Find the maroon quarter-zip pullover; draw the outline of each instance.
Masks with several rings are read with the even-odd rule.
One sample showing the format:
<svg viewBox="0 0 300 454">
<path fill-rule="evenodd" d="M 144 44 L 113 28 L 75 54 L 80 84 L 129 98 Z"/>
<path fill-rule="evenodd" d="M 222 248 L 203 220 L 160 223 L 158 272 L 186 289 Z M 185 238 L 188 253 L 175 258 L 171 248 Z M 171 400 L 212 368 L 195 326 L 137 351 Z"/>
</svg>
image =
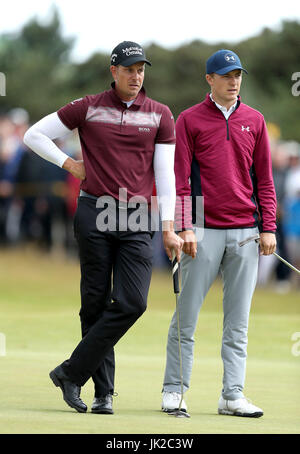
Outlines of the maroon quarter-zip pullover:
<svg viewBox="0 0 300 454">
<path fill-rule="evenodd" d="M 176 121 L 176 140 L 175 163 L 176 185 L 178 199 L 176 219 L 182 222 L 182 229 L 191 228 L 191 216 L 183 216 L 183 200 L 185 196 L 192 196 L 192 201 L 197 196 L 203 196 L 204 206 L 204 226 L 208 228 L 247 228 L 259 225 L 262 231 L 276 232 L 276 198 L 272 174 L 272 166 L 270 148 L 266 125 L 262 114 L 256 110 L 241 102 L 239 97 L 236 109 L 227 120 L 208 94 L 204 101 L 182 112 Z M 193 203 L 193 223 L 195 223 L 196 216 L 195 209 L 197 204 Z"/>
</svg>

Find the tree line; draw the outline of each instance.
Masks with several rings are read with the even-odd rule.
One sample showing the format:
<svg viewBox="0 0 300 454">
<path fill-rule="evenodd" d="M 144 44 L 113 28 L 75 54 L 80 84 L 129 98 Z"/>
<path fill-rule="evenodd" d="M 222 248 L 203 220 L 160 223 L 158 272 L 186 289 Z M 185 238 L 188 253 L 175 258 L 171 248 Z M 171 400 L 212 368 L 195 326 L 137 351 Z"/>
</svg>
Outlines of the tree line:
<svg viewBox="0 0 300 454">
<path fill-rule="evenodd" d="M 152 43 L 146 47 L 147 56 L 152 63 L 152 67 L 146 69 L 145 86 L 148 95 L 168 105 L 176 118 L 181 111 L 199 102 L 203 99 L 209 88 L 205 79 L 205 62 L 212 53 L 221 48 L 230 49 L 237 53 L 249 74 L 243 76 L 241 95 L 242 101 L 261 111 L 265 117 L 266 121 L 279 126 L 282 140 L 295 140 L 300 142 L 300 82 L 300 22 L 283 20 L 277 30 L 266 28 L 259 34 L 235 44 L 228 42 L 220 42 L 213 45 L 199 40 L 194 41 L 171 50 Z M 109 70 L 109 55 L 101 52 L 92 53 L 84 62 L 77 63 L 72 60 L 71 54 L 75 41 L 73 37 L 64 37 L 59 13 L 55 9 L 49 24 L 42 24 L 33 17 L 16 33 L 0 34 L 0 72 L 6 76 L 6 96 L 0 96 L 0 113 L 4 113 L 15 107 L 22 107 L 29 111 L 31 122 L 35 122 L 43 116 L 56 110 L 71 100 L 108 89 L 112 80 Z"/>
</svg>

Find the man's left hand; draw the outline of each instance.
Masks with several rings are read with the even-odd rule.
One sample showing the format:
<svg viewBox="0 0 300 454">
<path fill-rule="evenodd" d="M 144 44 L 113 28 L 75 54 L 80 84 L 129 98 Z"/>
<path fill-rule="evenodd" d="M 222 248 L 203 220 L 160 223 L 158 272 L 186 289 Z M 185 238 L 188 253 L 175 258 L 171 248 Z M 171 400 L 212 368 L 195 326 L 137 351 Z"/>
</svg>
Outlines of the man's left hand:
<svg viewBox="0 0 300 454">
<path fill-rule="evenodd" d="M 277 245 L 276 241 L 276 237 L 274 233 L 264 232 L 260 234 L 260 239 L 259 243 L 260 247 L 260 255 L 269 255 L 276 251 L 276 245 Z"/>
</svg>

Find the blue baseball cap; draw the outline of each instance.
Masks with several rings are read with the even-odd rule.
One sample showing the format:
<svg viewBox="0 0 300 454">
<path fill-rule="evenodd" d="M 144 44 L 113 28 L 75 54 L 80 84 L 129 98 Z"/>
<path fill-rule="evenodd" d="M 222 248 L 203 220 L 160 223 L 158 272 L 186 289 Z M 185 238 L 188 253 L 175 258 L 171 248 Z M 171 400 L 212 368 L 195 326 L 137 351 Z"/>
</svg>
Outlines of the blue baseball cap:
<svg viewBox="0 0 300 454">
<path fill-rule="evenodd" d="M 230 50 L 223 49 L 219 50 L 209 57 L 206 63 L 206 74 L 216 73 L 222 75 L 223 75 L 233 70 L 238 69 L 242 70 L 246 73 L 248 73 L 242 66 L 241 62 L 237 54 Z"/>
</svg>

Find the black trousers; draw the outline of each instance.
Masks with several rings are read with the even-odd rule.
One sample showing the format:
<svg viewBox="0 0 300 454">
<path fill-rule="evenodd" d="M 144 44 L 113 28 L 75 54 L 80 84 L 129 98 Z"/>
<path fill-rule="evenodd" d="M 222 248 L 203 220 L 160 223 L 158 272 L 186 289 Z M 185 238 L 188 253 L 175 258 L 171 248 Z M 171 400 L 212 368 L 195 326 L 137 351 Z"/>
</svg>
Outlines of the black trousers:
<svg viewBox="0 0 300 454">
<path fill-rule="evenodd" d="M 102 232 L 97 229 L 96 219 L 101 210 L 96 208 L 96 201 L 86 197 L 79 197 L 77 210 L 74 221 L 75 236 L 78 242 L 81 273 L 81 304 L 80 315 L 82 334 L 82 339 L 73 352 L 69 359 L 62 363 L 62 367 L 72 382 L 82 387 L 91 376 L 95 385 L 95 397 L 113 394 L 114 390 L 115 362 L 114 357 L 114 346 L 142 314 L 146 310 L 148 293 L 152 271 L 153 256 L 152 243 L 152 232 L 118 231 L 118 217 L 116 231 L 108 231 Z"/>
</svg>

